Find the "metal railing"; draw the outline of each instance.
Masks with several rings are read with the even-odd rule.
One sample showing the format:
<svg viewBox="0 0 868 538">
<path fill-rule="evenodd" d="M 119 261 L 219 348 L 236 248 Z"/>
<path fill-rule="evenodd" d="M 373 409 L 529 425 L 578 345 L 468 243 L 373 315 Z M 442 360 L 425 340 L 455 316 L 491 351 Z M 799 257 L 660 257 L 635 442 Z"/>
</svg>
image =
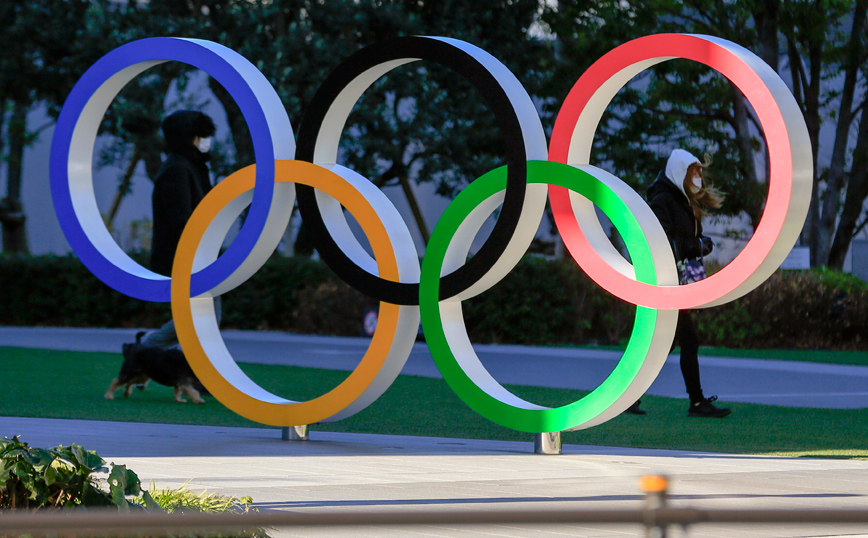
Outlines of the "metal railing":
<svg viewBox="0 0 868 538">
<path fill-rule="evenodd" d="M 211 532 L 237 532 L 276 527 L 336 527 L 444 525 L 565 524 L 636 524 L 644 528 L 646 537 L 665 538 L 668 526 L 676 525 L 683 528 L 699 524 L 810 524 L 868 524 L 868 510 L 838 509 L 717 509 L 675 508 L 667 506 L 666 497 L 668 482 L 664 476 L 642 477 L 640 484 L 647 495 L 642 509 L 585 510 L 567 509 L 539 510 L 522 510 L 401 511 L 383 511 L 365 512 L 333 511 L 318 513 L 280 512 L 259 512 L 235 514 L 120 512 L 115 510 L 59 511 L 0 511 L 0 536 L 16 536 L 27 534 L 36 537 L 52 535 L 75 536 L 122 536 L 133 535 L 164 536 L 174 534 L 207 534 Z"/>
</svg>

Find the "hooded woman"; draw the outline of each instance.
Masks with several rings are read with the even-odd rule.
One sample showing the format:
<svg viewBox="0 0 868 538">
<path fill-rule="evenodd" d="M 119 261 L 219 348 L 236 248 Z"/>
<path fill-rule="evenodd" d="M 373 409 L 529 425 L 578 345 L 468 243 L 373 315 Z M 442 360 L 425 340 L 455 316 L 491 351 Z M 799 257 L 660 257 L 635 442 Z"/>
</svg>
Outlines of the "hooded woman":
<svg viewBox="0 0 868 538">
<path fill-rule="evenodd" d="M 153 223 L 151 253 L 151 269 L 158 274 L 170 276 L 177 246 L 185 226 L 197 205 L 212 188 L 208 163 L 213 136 L 216 130 L 212 119 L 201 111 L 183 110 L 170 114 L 161 125 L 166 143 L 167 155 L 155 179 L 152 197 Z M 173 321 L 169 320 L 159 329 L 149 332 L 141 343 L 146 346 L 166 348 L 177 346 L 178 342 Z M 221 303 L 218 296 L 214 301 L 218 322 L 221 314 Z"/>
<path fill-rule="evenodd" d="M 724 197 L 712 187 L 706 184 L 703 173 L 710 163 L 708 156 L 703 164 L 694 155 L 682 149 L 675 149 L 669 157 L 665 168 L 649 188 L 647 194 L 648 203 L 660 222 L 672 246 L 676 261 L 679 267 L 679 275 L 682 285 L 694 281 L 684 277 L 682 269 L 690 265 L 689 260 L 696 268 L 701 268 L 702 257 L 710 254 L 713 248 L 713 240 L 703 235 L 701 219 L 712 209 L 719 208 Z M 716 395 L 706 399 L 701 388 L 698 358 L 699 336 L 690 311 L 682 309 L 679 313 L 675 337 L 681 348 L 680 364 L 690 402 L 687 416 L 720 418 L 730 414 L 732 410 L 715 406 Z"/>
<path fill-rule="evenodd" d="M 173 113 L 163 121 L 162 128 L 168 153 L 155 179 L 152 198 L 153 220 L 153 232 L 151 248 L 151 269 L 155 272 L 166 276 L 170 276 L 176 248 L 183 230 L 194 209 L 212 187 L 208 165 L 211 142 L 216 127 L 210 117 L 199 111 L 184 110 Z"/>
</svg>

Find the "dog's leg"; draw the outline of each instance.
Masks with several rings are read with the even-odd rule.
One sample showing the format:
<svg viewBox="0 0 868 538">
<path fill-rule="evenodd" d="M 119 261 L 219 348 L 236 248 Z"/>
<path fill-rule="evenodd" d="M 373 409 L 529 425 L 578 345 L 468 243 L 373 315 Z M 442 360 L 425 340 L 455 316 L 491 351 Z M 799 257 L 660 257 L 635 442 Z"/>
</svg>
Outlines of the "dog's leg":
<svg viewBox="0 0 868 538">
<path fill-rule="evenodd" d="M 131 382 L 126 385 L 126 387 L 124 391 L 124 398 L 129 398 L 135 385 L 133 385 L 135 384 Z"/>
<path fill-rule="evenodd" d="M 201 398 L 200 393 L 196 389 L 191 386 L 187 385 L 183 385 L 179 387 L 194 403 L 199 404 L 205 403 L 205 400 Z"/>
<path fill-rule="evenodd" d="M 174 389 L 174 400 L 177 402 L 182 403 L 186 403 L 186 401 L 183 397 L 182 392 L 183 394 L 183 390 L 181 386 L 175 386 Z"/>
<path fill-rule="evenodd" d="M 111 383 L 107 391 L 104 396 L 105 399 L 110 400 L 114 399 L 114 393 L 121 385 L 119 378 L 115 378 Z"/>
</svg>

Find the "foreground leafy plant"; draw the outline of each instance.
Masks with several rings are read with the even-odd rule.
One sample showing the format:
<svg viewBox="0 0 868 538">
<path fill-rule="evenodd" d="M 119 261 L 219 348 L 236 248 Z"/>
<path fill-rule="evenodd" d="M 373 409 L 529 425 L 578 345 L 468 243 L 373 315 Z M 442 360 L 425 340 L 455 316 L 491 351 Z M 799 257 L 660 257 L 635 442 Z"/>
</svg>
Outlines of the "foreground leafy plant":
<svg viewBox="0 0 868 538">
<path fill-rule="evenodd" d="M 205 492 L 197 493 L 191 492 L 186 485 L 176 490 L 166 488 L 158 492 L 151 486 L 152 493 L 142 489 L 138 476 L 123 465 L 109 464 L 94 451 L 87 450 L 76 444 L 45 449 L 31 447 L 17 437 L 0 439 L 0 509 L 76 509 L 80 507 L 105 507 L 114 506 L 121 510 L 135 509 L 162 512 L 248 513 L 256 510 L 249 495 L 240 499 Z M 269 538 L 262 528 L 228 535 L 243 538 Z"/>
<path fill-rule="evenodd" d="M 31 447 L 16 436 L 11 439 L 0 437 L 0 508 L 34 508 L 53 507 L 74 508 L 80 506 L 115 506 L 121 509 L 139 508 L 160 509 L 147 491 L 142 490 L 140 481 L 136 474 L 122 465 L 108 464 L 93 451 L 87 450 L 76 444 L 45 449 Z M 108 473 L 104 486 L 97 473 Z"/>
</svg>

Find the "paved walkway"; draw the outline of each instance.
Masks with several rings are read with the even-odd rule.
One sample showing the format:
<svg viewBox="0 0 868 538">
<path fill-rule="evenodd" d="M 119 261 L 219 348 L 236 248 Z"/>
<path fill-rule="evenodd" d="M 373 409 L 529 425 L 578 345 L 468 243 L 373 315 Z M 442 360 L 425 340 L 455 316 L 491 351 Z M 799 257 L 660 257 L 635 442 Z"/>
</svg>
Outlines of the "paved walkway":
<svg viewBox="0 0 868 538">
<path fill-rule="evenodd" d="M 234 496 L 251 495 L 260 509 L 329 513 L 359 511 L 518 510 L 640 508 L 642 499 L 636 480 L 645 473 L 663 473 L 671 476 L 671 505 L 704 509 L 769 508 L 802 509 L 835 508 L 868 509 L 868 461 L 772 457 L 566 445 L 561 456 L 534 455 L 532 443 L 334 433 L 311 431 L 309 442 L 281 442 L 278 429 L 163 425 L 0 417 L 0 436 L 20 435 L 34 447 L 76 443 L 96 451 L 109 461 L 126 464 L 147 484 L 152 481 L 157 488 L 188 486 Z M 573 525 L 499 525 L 469 526 L 443 524 L 439 526 L 369 527 L 346 529 L 277 529 L 272 536 L 447 537 L 613 537 L 642 536 L 644 531 L 637 526 Z M 847 537 L 868 538 L 866 527 L 800 524 L 724 526 L 704 524 L 689 529 L 692 538 Z M 114 352 L 132 331 L 79 332 L 69 329 L 45 333 L 0 329 L 0 345 L 28 345 L 12 338 L 33 338 L 33 347 L 74 349 L 77 345 Z M 264 343 L 259 352 L 281 338 L 255 333 L 244 338 Z M 356 345 L 356 339 L 324 341 L 335 349 Z M 677 528 L 669 536 L 685 536 Z M 226 336 L 232 349 L 234 335 Z"/>
<path fill-rule="evenodd" d="M 77 443 L 94 450 L 110 462 L 122 463 L 134 470 L 147 485 L 153 480 L 157 488 L 187 486 L 236 496 L 251 495 L 261 510 L 288 510 L 301 512 L 489 510 L 620 509 L 641 507 L 642 499 L 637 483 L 640 475 L 661 472 L 671 476 L 671 506 L 707 509 L 742 508 L 807 509 L 830 508 L 868 509 L 868 461 L 768 457 L 565 445 L 562 456 L 534 455 L 531 443 L 335 433 L 313 431 L 308 442 L 280 441 L 279 430 L 121 423 L 0 417 L 1 435 L 19 435 L 36 447 Z M 445 537 L 614 537 L 643 536 L 639 526 L 545 525 L 532 528 L 512 525 L 463 526 L 447 525 L 399 528 L 280 529 L 272 536 Z M 691 538 L 739 538 L 868 536 L 868 529 L 833 525 L 775 525 L 723 526 L 704 524 L 689 529 Z M 669 536 L 683 536 L 677 528 Z"/>
<path fill-rule="evenodd" d="M 717 394 L 722 402 L 745 402 L 794 407 L 836 408 L 868 408 L 868 367 L 821 364 L 801 362 L 710 357 L 700 357 L 703 385 L 707 394 Z M 621 352 L 587 349 L 496 345 L 476 345 L 475 349 L 488 370 L 501 383 L 585 390 L 592 390 L 610 373 L 621 356 Z M 276 332 L 222 331 L 227 346 L 237 361 L 315 367 L 349 371 L 355 368 L 366 350 L 369 339 L 299 335 Z M 134 340 L 135 329 L 96 329 L 0 327 L 0 346 L 12 346 L 89 351 L 119 352 L 122 343 Z M 686 398 L 678 357 L 671 355 L 647 393 L 659 396 Z M 441 377 L 424 343 L 416 343 L 402 374 L 430 377 Z"/>
</svg>

